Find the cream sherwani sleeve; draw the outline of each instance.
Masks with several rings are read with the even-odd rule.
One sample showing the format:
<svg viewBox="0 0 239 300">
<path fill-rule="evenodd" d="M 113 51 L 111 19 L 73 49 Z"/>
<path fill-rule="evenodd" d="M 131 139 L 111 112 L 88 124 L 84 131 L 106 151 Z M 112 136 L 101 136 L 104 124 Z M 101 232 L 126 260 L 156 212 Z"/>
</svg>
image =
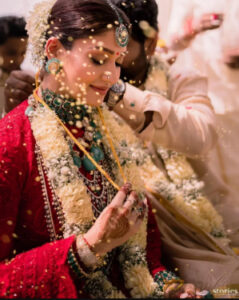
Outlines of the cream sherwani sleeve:
<svg viewBox="0 0 239 300">
<path fill-rule="evenodd" d="M 127 83 L 126 92 L 123 99 L 123 105 L 118 103 L 115 111 L 125 119 L 142 139 L 158 144 L 166 148 L 180 152 L 188 156 L 203 155 L 207 153 L 213 146 L 217 137 L 214 112 L 207 94 L 207 79 L 191 70 L 186 70 L 183 72 L 177 72 L 177 69 L 173 66 L 170 71 L 169 80 L 169 93 L 167 98 L 158 94 L 147 91 L 142 91 Z M 152 121 L 147 127 L 143 129 L 145 118 L 145 112 L 153 111 Z"/>
</svg>

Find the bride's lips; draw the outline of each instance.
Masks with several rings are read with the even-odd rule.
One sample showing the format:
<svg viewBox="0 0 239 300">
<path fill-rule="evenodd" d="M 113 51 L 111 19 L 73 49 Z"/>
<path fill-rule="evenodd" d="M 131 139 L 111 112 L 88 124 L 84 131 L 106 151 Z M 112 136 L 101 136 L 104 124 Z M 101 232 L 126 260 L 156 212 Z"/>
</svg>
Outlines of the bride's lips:
<svg viewBox="0 0 239 300">
<path fill-rule="evenodd" d="M 91 88 L 96 92 L 97 92 L 102 95 L 105 95 L 109 89 L 108 87 L 101 87 L 90 85 Z"/>
</svg>

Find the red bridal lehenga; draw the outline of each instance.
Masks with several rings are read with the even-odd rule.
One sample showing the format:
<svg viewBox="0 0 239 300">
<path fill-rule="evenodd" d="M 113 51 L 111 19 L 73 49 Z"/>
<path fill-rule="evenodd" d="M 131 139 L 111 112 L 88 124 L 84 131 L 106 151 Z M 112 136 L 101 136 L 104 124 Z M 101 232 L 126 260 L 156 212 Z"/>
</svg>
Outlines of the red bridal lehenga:
<svg viewBox="0 0 239 300">
<path fill-rule="evenodd" d="M 33 134 L 29 120 L 25 113 L 29 103 L 25 101 L 0 121 L 0 261 L 0 297 L 15 298 L 83 298 L 88 296 L 84 289 L 84 280 L 77 283 L 67 261 L 68 252 L 74 241 L 74 236 L 64 239 L 61 228 L 64 220 L 60 206 L 48 180 L 43 162 Z M 153 276 L 166 268 L 161 263 L 161 248 L 160 235 L 151 209 L 149 209 L 147 244 L 147 260 L 150 272 Z M 104 208 L 107 203 L 108 192 L 101 175 L 95 179 L 100 187 L 96 194 L 90 190 L 93 211 L 96 217 Z M 113 284 L 124 292 L 126 296 L 129 295 L 122 283 L 123 281 L 116 261 L 117 251 L 113 250 L 107 262 L 106 273 Z M 85 179 L 86 184 L 94 178 L 82 168 L 78 169 Z M 83 129 L 77 131 L 76 138 L 83 134 Z M 111 187 L 110 195 L 114 192 Z M 89 192 L 90 185 L 87 186 Z"/>
</svg>

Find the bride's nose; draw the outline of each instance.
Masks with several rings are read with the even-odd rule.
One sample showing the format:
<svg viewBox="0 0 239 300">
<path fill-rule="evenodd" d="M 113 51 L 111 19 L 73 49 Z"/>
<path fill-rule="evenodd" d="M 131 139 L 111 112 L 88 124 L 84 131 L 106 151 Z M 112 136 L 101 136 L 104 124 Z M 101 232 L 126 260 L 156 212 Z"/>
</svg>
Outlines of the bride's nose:
<svg viewBox="0 0 239 300">
<path fill-rule="evenodd" d="M 111 86 L 116 83 L 119 79 L 119 75 L 118 72 L 106 71 L 102 74 L 102 80 L 107 83 L 107 85 Z"/>
<path fill-rule="evenodd" d="M 102 76 L 102 78 L 105 82 L 109 82 L 111 80 L 112 72 L 108 71 L 105 71 Z"/>
</svg>

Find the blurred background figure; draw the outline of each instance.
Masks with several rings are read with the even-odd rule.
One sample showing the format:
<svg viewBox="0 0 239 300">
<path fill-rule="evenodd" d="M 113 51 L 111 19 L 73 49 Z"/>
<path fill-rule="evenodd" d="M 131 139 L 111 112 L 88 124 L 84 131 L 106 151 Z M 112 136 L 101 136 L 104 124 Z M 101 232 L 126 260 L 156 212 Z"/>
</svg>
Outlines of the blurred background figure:
<svg viewBox="0 0 239 300">
<path fill-rule="evenodd" d="M 20 70 L 20 67 L 24 59 L 27 47 L 27 33 L 25 29 L 25 22 L 24 18 L 17 17 L 13 16 L 7 16 L 5 17 L 0 17 L 0 119 L 5 113 L 5 108 L 4 87 L 7 79 L 11 71 L 16 70 Z"/>
<path fill-rule="evenodd" d="M 224 221 L 229 229 L 229 233 L 235 245 L 239 243 L 239 200 L 238 196 L 239 190 L 239 162 L 238 158 L 239 146 L 238 140 L 239 124 L 238 114 L 239 112 L 239 84 L 239 29 L 238 25 L 239 9 L 239 1 L 235 0 L 212 0 L 208 1 L 190 0 L 173 0 L 172 5 L 166 40 L 168 45 L 171 45 L 172 49 L 177 50 L 177 58 L 175 64 L 183 68 L 191 64 L 208 78 L 209 96 L 212 102 L 217 118 L 219 138 L 216 146 L 211 152 L 208 157 L 193 162 L 195 168 L 197 172 L 206 183 L 206 191 L 212 200 L 218 210 L 224 217 Z M 189 43 L 187 38 L 184 45 L 181 38 L 189 31 L 197 26 L 198 22 L 211 14 L 211 28 L 220 24 L 217 29 L 206 31 L 196 34 L 191 30 L 192 36 Z"/>
<path fill-rule="evenodd" d="M 239 68 L 239 32 L 238 25 L 239 9 L 239 5 L 238 1 L 234 0 L 232 0 L 228 9 L 225 17 L 225 21 L 222 28 L 222 39 L 221 37 L 222 45 L 222 54 L 223 60 L 227 65 L 230 69 L 238 70 Z M 233 70 L 231 74 L 234 74 L 234 78 L 238 80 L 238 71 L 233 73 Z"/>
</svg>

